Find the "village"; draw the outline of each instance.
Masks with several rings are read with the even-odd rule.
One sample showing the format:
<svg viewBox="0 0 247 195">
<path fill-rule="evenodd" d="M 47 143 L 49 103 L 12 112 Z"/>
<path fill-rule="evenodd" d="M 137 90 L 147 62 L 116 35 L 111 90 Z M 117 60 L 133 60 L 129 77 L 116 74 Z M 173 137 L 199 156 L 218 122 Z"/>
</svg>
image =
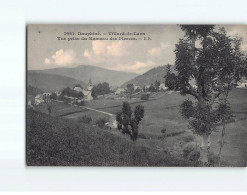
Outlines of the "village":
<svg viewBox="0 0 247 195">
<path fill-rule="evenodd" d="M 128 99 L 137 100 L 147 100 L 149 99 L 152 92 L 164 92 L 168 89 L 167 88 L 164 83 L 157 82 L 159 83 L 155 85 L 151 84 L 152 85 L 145 85 L 144 87 L 136 86 L 132 84 L 130 84 L 125 87 L 109 87 L 109 91 L 105 93 L 103 91 L 102 93 L 98 95 L 93 97 L 92 94 L 95 85 L 92 84 L 91 79 L 90 79 L 86 88 L 84 88 L 80 85 L 76 85 L 71 89 L 71 93 L 66 93 L 66 89 L 70 89 L 68 87 L 63 89 L 63 90 L 51 92 L 45 92 L 41 94 L 38 94 L 34 97 L 28 96 L 28 106 L 37 106 L 42 103 L 49 102 L 53 100 L 63 100 L 67 102 L 67 103 L 76 104 L 82 104 L 82 102 L 86 101 L 90 101 L 94 99 L 101 99 L 124 100 L 130 100 Z"/>
</svg>

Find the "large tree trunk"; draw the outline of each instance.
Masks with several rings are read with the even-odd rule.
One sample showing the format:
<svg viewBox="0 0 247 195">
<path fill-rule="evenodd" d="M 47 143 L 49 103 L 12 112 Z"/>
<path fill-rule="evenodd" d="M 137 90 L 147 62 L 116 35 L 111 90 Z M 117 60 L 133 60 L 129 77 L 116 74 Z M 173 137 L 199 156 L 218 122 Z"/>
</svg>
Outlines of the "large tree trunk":
<svg viewBox="0 0 247 195">
<path fill-rule="evenodd" d="M 200 152 L 200 156 L 199 160 L 204 164 L 208 164 L 209 160 L 209 151 L 211 143 L 210 139 L 210 135 L 205 134 L 201 136 L 202 140 L 201 138 Z"/>
<path fill-rule="evenodd" d="M 219 167 L 221 165 L 220 158 L 221 160 L 222 147 L 223 149 L 224 143 L 225 129 L 225 121 L 223 120 L 222 124 L 223 122 L 223 126 L 221 134 L 220 147 L 218 156 L 219 162 Z"/>
</svg>

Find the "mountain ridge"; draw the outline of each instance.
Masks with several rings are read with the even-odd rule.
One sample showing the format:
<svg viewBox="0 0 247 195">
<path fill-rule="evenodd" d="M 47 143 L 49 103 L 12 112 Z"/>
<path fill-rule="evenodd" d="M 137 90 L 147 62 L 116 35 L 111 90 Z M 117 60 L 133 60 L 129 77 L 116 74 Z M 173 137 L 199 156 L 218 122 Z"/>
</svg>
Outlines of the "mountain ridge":
<svg viewBox="0 0 247 195">
<path fill-rule="evenodd" d="M 78 66 L 70 68 L 56 68 L 40 70 L 29 70 L 29 72 L 41 73 L 45 73 L 50 74 L 59 75 L 68 77 L 82 81 L 87 84 L 90 79 L 91 79 L 94 84 L 96 84 L 102 82 L 107 82 L 112 86 L 119 86 L 131 79 L 132 79 L 139 75 L 135 73 L 126 72 L 111 70 L 96 66 L 86 65 L 78 65 Z"/>
<path fill-rule="evenodd" d="M 46 73 L 32 72 L 27 71 L 27 85 L 30 85 L 39 89 L 45 92 L 50 92 L 62 90 L 64 88 L 69 87 L 73 88 L 76 84 L 80 84 L 82 87 L 86 87 L 87 85 L 87 84 L 79 80 L 64 76 Z"/>
<path fill-rule="evenodd" d="M 121 86 L 124 87 L 128 84 L 131 83 L 137 86 L 144 87 L 142 86 L 149 85 L 155 82 L 156 80 L 161 82 L 162 83 L 166 82 L 164 77 L 166 73 L 166 69 L 167 65 L 160 65 L 162 66 L 158 66 L 151 69 L 141 75 L 139 75 L 136 77 L 126 82 Z M 171 71 L 174 72 L 175 72 L 174 69 L 175 68 L 172 64 L 171 67 Z"/>
</svg>

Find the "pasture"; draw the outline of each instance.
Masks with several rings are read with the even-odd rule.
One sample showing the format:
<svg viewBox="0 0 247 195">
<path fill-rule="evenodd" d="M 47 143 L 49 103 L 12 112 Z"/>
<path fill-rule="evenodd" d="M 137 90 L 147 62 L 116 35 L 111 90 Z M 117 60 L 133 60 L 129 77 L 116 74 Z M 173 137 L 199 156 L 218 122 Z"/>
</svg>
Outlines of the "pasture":
<svg viewBox="0 0 247 195">
<path fill-rule="evenodd" d="M 179 105 L 187 98 L 193 98 L 188 96 L 182 96 L 177 92 L 170 93 L 165 93 L 157 99 L 153 99 L 148 101 L 134 100 L 128 100 L 133 110 L 139 104 L 143 105 L 145 109 L 145 114 L 143 119 L 140 124 L 139 131 L 139 136 L 137 143 L 142 146 L 162 151 L 166 151 L 177 156 L 182 156 L 182 151 L 186 143 L 194 140 L 190 140 L 186 137 L 193 137 L 192 133 L 189 128 L 188 130 L 187 121 L 181 117 Z M 232 122 L 227 125 L 226 129 L 225 144 L 222 153 L 222 159 L 230 166 L 246 166 L 247 158 L 247 142 L 245 141 L 247 138 L 247 99 L 242 97 L 247 97 L 247 90 L 239 89 L 234 89 L 230 94 L 230 102 L 234 117 Z M 84 115 L 91 116 L 93 125 L 97 119 L 102 118 L 109 120 L 110 116 L 97 112 L 57 102 L 54 102 L 52 106 L 54 111 L 51 115 L 56 116 L 61 116 L 70 119 L 76 120 Z M 115 114 L 121 110 L 123 100 L 117 100 L 101 99 L 86 102 L 85 106 L 109 113 Z M 218 126 L 217 131 L 212 133 L 211 140 L 212 142 L 211 147 L 211 152 L 218 155 L 219 147 L 218 141 L 220 140 L 222 126 Z M 108 129 L 108 132 L 124 139 L 129 139 L 127 135 L 122 135 L 118 130 Z M 44 105 L 39 107 L 40 110 L 46 113 L 48 112 Z M 161 133 L 163 129 L 165 132 Z"/>
</svg>

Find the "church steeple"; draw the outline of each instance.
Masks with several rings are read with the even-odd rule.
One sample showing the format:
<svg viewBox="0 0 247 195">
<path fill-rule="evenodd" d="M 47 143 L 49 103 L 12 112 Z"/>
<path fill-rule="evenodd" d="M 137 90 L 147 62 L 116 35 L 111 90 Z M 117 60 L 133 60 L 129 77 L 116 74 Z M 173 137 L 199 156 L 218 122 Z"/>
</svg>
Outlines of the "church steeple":
<svg viewBox="0 0 247 195">
<path fill-rule="evenodd" d="M 91 77 L 90 77 L 87 88 L 90 92 L 92 90 L 93 86 L 91 79 Z"/>
<path fill-rule="evenodd" d="M 91 77 L 90 76 L 89 83 L 87 84 L 92 85 Z"/>
</svg>

